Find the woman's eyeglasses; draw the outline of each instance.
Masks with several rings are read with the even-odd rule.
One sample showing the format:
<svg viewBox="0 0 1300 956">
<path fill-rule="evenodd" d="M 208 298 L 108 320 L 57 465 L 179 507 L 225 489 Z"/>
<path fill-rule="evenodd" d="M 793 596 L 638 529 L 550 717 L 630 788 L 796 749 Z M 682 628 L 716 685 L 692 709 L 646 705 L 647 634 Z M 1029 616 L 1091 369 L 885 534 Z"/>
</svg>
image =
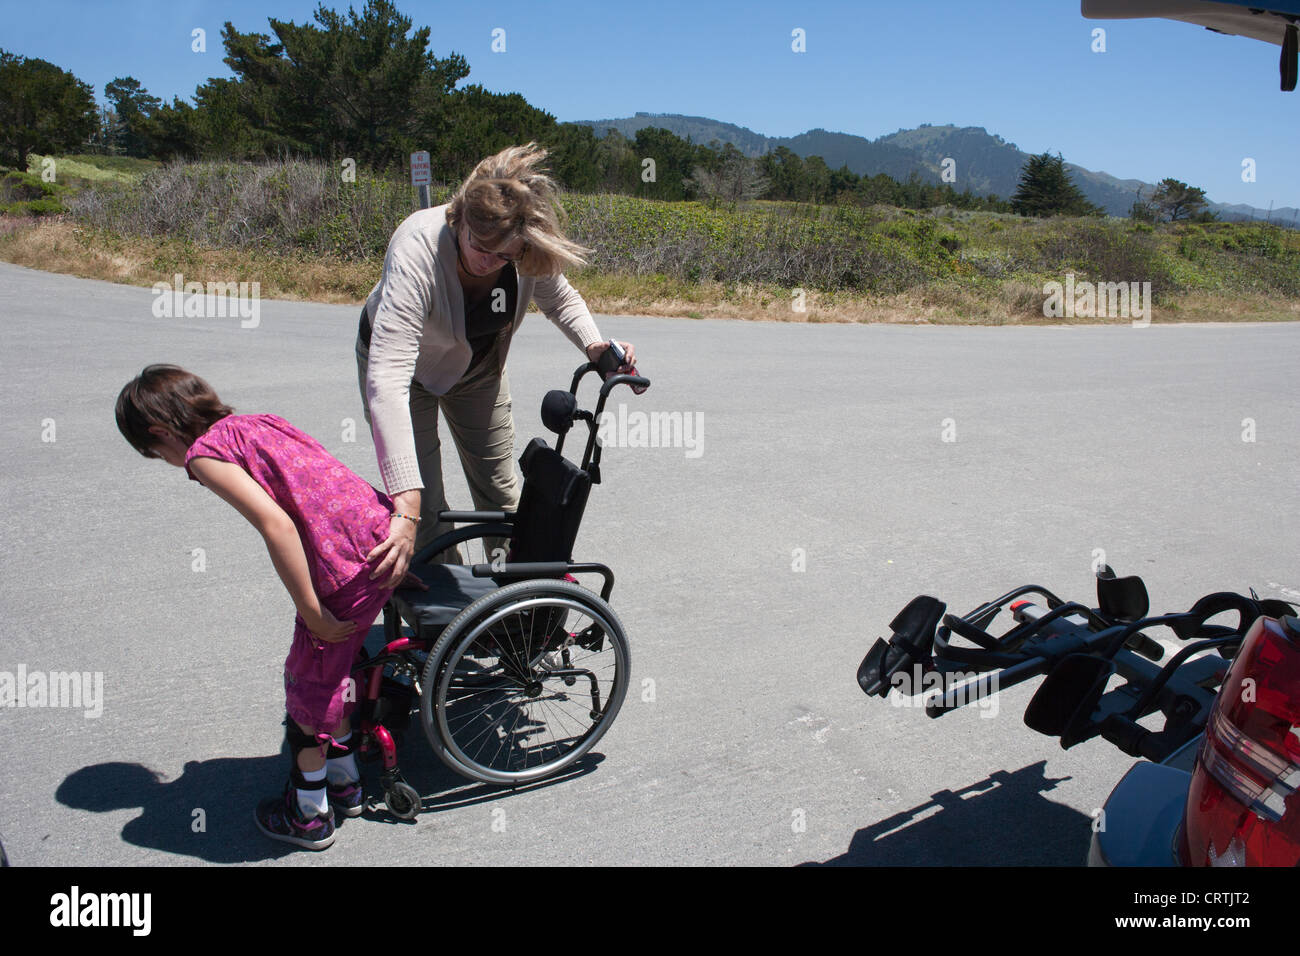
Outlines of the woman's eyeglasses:
<svg viewBox="0 0 1300 956">
<path fill-rule="evenodd" d="M 468 240 L 469 246 L 475 251 L 483 255 L 492 256 L 505 262 L 514 263 L 519 263 L 527 252 L 528 248 L 527 242 L 522 247 L 518 256 L 507 256 L 495 251 L 482 248 L 476 241 L 467 224 L 465 230 Z"/>
</svg>

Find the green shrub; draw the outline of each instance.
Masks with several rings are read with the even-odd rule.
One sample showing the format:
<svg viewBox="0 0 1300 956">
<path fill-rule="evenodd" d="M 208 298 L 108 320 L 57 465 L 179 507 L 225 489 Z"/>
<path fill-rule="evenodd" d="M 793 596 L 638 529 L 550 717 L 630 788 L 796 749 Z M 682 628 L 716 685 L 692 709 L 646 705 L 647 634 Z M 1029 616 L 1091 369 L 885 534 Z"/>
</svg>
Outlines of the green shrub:
<svg viewBox="0 0 1300 956">
<path fill-rule="evenodd" d="M 754 201 L 714 207 L 700 202 L 665 202 L 620 195 L 567 193 L 560 197 L 570 237 L 590 248 L 589 269 L 599 274 L 655 277 L 655 281 L 746 283 L 767 287 L 889 295 L 921 289 L 927 297 L 942 287 L 943 302 L 965 302 L 969 295 L 993 301 L 1009 282 L 1017 289 L 1035 289 L 1072 271 L 1080 281 L 1150 281 L 1156 301 L 1186 289 L 1300 295 L 1300 234 L 1263 223 L 1149 224 L 1086 217 L 1031 220 L 997 213 L 928 211 L 882 206 Z M 415 194 L 407 181 L 357 168 L 355 182 L 343 182 L 336 167 L 321 161 L 175 163 L 151 168 L 127 181 L 100 181 L 74 195 L 47 192 L 35 177 L 15 179 L 13 188 L 41 189 L 34 198 L 6 202 L 62 202 L 81 222 L 123 235 L 178 237 L 199 246 L 250 248 L 297 255 L 330 255 L 362 260 L 382 259 L 394 228 L 415 209 Z M 448 201 L 450 187 L 431 190 L 435 205 Z"/>
<path fill-rule="evenodd" d="M 259 163 L 233 162 L 173 163 L 150 170 L 133 182 L 122 184 L 99 184 L 80 193 L 69 205 L 76 217 L 90 225 L 132 235 L 181 237 L 207 246 L 291 250 L 361 259 L 383 256 L 394 228 L 414 210 L 414 191 L 404 181 L 379 177 L 359 168 L 354 182 L 344 182 L 334 166 L 320 162 L 280 161 Z"/>
<path fill-rule="evenodd" d="M 0 211 L 7 215 L 30 216 L 55 215 L 65 211 L 61 198 L 68 190 L 65 186 L 43 181 L 39 176 L 9 168 L 0 178 Z"/>
</svg>

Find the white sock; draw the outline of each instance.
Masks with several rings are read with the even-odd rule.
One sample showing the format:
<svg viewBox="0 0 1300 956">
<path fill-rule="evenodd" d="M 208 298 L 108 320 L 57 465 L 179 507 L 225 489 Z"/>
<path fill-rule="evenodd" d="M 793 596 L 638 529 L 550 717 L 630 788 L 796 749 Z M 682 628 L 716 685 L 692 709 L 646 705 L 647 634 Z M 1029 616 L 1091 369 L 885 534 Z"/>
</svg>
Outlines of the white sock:
<svg viewBox="0 0 1300 956">
<path fill-rule="evenodd" d="M 296 788 L 296 793 L 299 807 L 302 813 L 310 818 L 326 813 L 328 809 L 328 800 L 326 790 L 326 767 L 315 771 L 299 771 L 307 783 L 315 784 L 317 788 L 309 789 Z"/>
<path fill-rule="evenodd" d="M 359 773 L 354 754 L 350 749 L 345 756 L 328 759 L 326 765 L 329 783 L 337 785 L 356 782 L 359 778 Z M 350 731 L 345 735 L 334 738 L 337 743 L 349 747 L 354 732 Z"/>
</svg>

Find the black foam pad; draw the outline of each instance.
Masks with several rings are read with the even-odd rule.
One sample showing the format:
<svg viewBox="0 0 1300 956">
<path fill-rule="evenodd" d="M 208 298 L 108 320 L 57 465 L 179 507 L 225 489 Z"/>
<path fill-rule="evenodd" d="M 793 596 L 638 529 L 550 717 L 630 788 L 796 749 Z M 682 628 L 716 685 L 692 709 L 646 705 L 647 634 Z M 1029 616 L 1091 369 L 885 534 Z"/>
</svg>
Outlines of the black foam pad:
<svg viewBox="0 0 1300 956">
<path fill-rule="evenodd" d="M 576 398 L 572 393 L 560 390 L 551 390 L 545 395 L 541 409 L 541 415 L 544 426 L 549 430 L 557 434 L 565 434 L 570 430 L 576 408 Z"/>
</svg>

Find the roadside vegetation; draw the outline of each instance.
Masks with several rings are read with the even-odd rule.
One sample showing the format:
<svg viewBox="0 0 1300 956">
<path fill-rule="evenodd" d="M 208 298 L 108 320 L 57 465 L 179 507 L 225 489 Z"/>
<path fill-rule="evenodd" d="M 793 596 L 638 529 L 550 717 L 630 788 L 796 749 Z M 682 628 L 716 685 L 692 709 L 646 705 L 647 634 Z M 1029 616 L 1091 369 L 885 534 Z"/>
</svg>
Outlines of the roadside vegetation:
<svg viewBox="0 0 1300 956">
<path fill-rule="evenodd" d="M 594 309 L 606 312 L 762 318 L 792 321 L 877 321 L 987 323 L 1042 321 L 1043 285 L 1073 272 L 1078 281 L 1150 281 L 1156 320 L 1300 319 L 1300 233 L 1261 223 L 1154 223 L 1089 215 L 1040 219 L 986 211 L 741 200 L 736 202 L 662 201 L 623 195 L 566 193 L 563 200 L 573 238 L 595 249 L 588 268 L 569 274 Z M 0 232 L 0 259 L 85 276 L 149 285 L 180 272 L 197 281 L 259 280 L 265 296 L 340 302 L 359 302 L 377 279 L 391 231 L 414 207 L 409 183 L 359 168 L 346 179 L 335 165 L 319 161 L 147 163 L 126 157 L 57 158 L 55 191 L 29 201 L 58 203 L 61 215 L 9 220 Z M 42 156 L 32 156 L 25 182 L 39 179 Z M 435 187 L 432 202 L 446 201 L 451 187 Z"/>
</svg>

